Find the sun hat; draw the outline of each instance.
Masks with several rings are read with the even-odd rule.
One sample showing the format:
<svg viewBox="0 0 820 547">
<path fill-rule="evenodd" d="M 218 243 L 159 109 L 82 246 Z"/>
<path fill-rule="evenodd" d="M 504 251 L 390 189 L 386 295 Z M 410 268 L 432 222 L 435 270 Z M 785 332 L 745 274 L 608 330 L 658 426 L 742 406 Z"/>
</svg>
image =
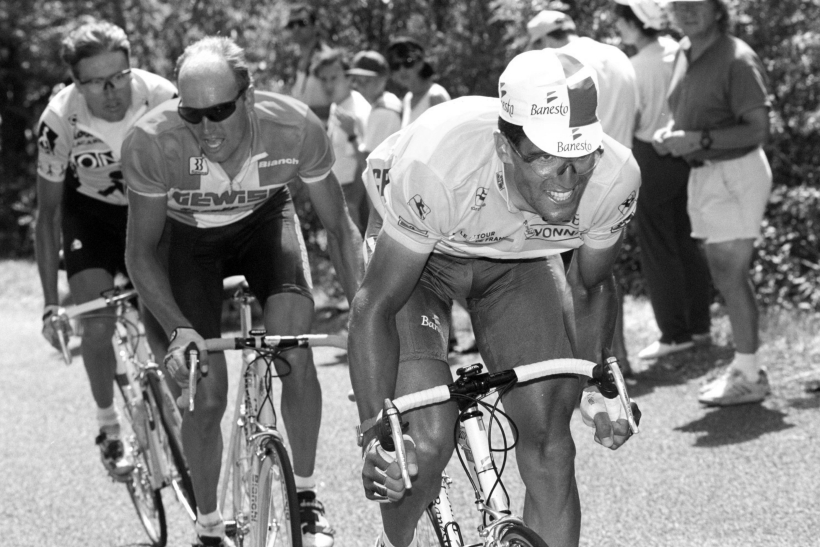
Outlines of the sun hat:
<svg viewBox="0 0 820 547">
<path fill-rule="evenodd" d="M 628 6 L 639 20 L 643 23 L 645 28 L 660 30 L 665 29 L 667 21 L 666 12 L 664 8 L 665 0 L 614 0 L 618 4 Z"/>
<path fill-rule="evenodd" d="M 568 30 L 575 31 L 576 27 L 572 19 L 566 14 L 560 11 L 548 10 L 543 10 L 530 20 L 527 27 L 531 42 L 535 41 L 557 30 Z"/>
<path fill-rule="evenodd" d="M 370 50 L 360 52 L 355 55 L 352 61 L 350 69 L 345 72 L 349 75 L 370 76 L 374 77 L 386 75 L 389 70 L 387 62 L 381 54 L 375 51 Z"/>
<path fill-rule="evenodd" d="M 524 52 L 512 59 L 499 78 L 499 116 L 507 122 L 522 127 L 525 134 L 538 148 L 549 154 L 565 157 L 578 157 L 591 153 L 600 146 L 603 136 L 603 129 L 597 116 L 598 92 L 597 76 L 594 70 L 572 56 L 554 49 L 548 48 Z"/>
</svg>

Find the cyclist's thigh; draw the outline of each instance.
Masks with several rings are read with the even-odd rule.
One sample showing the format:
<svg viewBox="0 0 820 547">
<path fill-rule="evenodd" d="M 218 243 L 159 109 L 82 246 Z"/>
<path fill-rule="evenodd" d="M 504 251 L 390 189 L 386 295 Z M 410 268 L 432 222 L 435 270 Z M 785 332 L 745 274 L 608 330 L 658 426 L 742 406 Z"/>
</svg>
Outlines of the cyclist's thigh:
<svg viewBox="0 0 820 547">
<path fill-rule="evenodd" d="M 302 296 L 312 302 L 312 285 L 306 247 L 302 237 L 298 219 L 286 188 L 273 196 L 258 210 L 248 217 L 239 222 L 240 226 L 234 241 L 236 248 L 234 268 L 246 278 L 251 290 L 260 302 L 267 302 L 272 295 L 290 293 Z"/>
<path fill-rule="evenodd" d="M 221 318 L 223 294 L 222 287 L 225 245 L 229 244 L 233 225 L 217 228 L 197 228 L 169 219 L 170 233 L 168 252 L 168 275 L 174 299 L 183 314 L 200 335 L 206 338 L 214 338 L 221 336 Z"/>
<path fill-rule="evenodd" d="M 561 296 L 547 259 L 513 263 L 482 261 L 475 263 L 475 280 L 468 304 L 479 349 L 489 369 L 496 371 L 549 359 L 573 357 L 564 322 Z M 519 428 L 532 432 L 544 431 L 555 425 L 568 428 L 568 422 L 578 396 L 579 381 L 576 375 L 535 382 L 516 387 L 504 399 L 505 409 L 511 413 Z M 560 267 L 560 261 L 556 260 L 556 267 Z"/>
</svg>

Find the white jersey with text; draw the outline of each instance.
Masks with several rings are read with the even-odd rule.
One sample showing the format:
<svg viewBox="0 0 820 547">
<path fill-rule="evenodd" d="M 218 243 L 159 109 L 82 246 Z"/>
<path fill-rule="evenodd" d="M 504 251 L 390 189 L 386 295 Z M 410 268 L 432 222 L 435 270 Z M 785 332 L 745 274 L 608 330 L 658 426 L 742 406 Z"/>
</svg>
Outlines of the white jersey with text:
<svg viewBox="0 0 820 547">
<path fill-rule="evenodd" d="M 409 127 L 391 136 L 368 157 L 365 178 L 369 198 L 384 220 L 383 230 L 410 250 L 420 253 L 437 252 L 460 257 L 482 257 L 500 259 L 519 259 L 549 256 L 585 245 L 594 248 L 606 248 L 616 243 L 622 231 L 634 214 L 640 181 L 631 151 L 606 135 L 602 145 L 604 153 L 587 186 L 574 219 L 564 224 L 549 223 L 536 214 L 519 210 L 510 200 L 503 164 L 496 154 L 493 134 L 498 121 L 498 99 L 483 97 L 463 97 L 432 108 Z"/>
<path fill-rule="evenodd" d="M 121 165 L 121 147 L 126 132 L 148 111 L 176 95 L 176 89 L 172 83 L 161 77 L 139 69 L 132 69 L 132 104 L 120 122 L 108 122 L 92 115 L 84 98 L 73 83 L 62 90 L 50 101 L 39 122 L 38 137 L 38 157 L 37 172 L 43 179 L 57 183 L 67 182 L 70 190 L 112 205 L 127 205 Z"/>
</svg>

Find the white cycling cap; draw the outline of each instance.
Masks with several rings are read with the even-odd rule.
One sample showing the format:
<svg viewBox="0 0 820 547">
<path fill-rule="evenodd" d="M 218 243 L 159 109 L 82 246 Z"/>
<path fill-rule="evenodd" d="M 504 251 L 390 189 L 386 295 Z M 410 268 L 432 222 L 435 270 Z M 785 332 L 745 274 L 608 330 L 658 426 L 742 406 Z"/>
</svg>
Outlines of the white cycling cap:
<svg viewBox="0 0 820 547">
<path fill-rule="evenodd" d="M 596 72 L 572 56 L 552 48 L 523 52 L 513 58 L 499 78 L 499 116 L 508 122 L 522 127 L 525 134 L 538 148 L 549 154 L 564 157 L 578 157 L 591 153 L 601 145 L 603 134 L 601 123 L 597 117 L 598 87 Z"/>
</svg>

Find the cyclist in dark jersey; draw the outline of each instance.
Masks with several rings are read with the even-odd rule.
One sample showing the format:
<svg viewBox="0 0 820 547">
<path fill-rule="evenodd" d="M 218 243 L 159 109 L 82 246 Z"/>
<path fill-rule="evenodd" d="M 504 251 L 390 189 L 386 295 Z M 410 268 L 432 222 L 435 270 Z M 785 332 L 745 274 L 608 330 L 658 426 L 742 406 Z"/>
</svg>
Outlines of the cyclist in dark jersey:
<svg viewBox="0 0 820 547">
<path fill-rule="evenodd" d="M 59 343 L 52 318 L 59 308 L 58 283 L 60 239 L 73 303 L 82 303 L 99 297 L 100 293 L 113 287 L 116 274 L 126 274 L 124 259 L 127 205 L 120 161 L 122 143 L 127 130 L 148 110 L 176 95 L 176 88 L 166 79 L 130 66 L 130 44 L 123 29 L 109 23 L 100 22 L 83 25 L 69 34 L 63 42 L 62 58 L 69 67 L 73 83 L 56 94 L 49 103 L 39 122 L 37 182 L 38 216 L 36 227 L 36 256 L 45 301 L 43 335 L 57 348 Z M 100 432 L 97 438 L 104 465 L 115 478 L 126 476 L 132 469 L 119 436 L 119 419 L 113 398 L 113 384 L 116 366 L 111 340 L 114 330 L 114 310 L 101 310 L 83 321 L 81 351 L 95 401 Z M 164 336 L 148 315 L 143 315 L 154 352 L 164 352 Z"/>
<path fill-rule="evenodd" d="M 264 308 L 264 324 L 269 333 L 289 335 L 310 332 L 313 315 L 312 286 L 305 245 L 286 184 L 301 178 L 315 210 L 327 230 L 330 255 L 347 296 L 351 301 L 361 276 L 361 239 L 347 212 L 341 188 L 331 170 L 334 155 L 322 124 L 306 105 L 288 96 L 254 90 L 243 50 L 226 37 L 209 37 L 189 46 L 177 62 L 177 79 L 181 99 L 167 102 L 142 119 L 125 141 L 123 162 L 131 211 L 128 228 L 127 260 L 138 290 L 172 339 L 167 366 L 180 382 L 185 380 L 184 348 L 194 342 L 209 364 L 209 374 L 198 383 L 195 413 L 183 416 L 183 441 L 198 504 L 197 533 L 203 545 L 231 544 L 224 536 L 224 523 L 217 509 L 217 488 L 222 456 L 220 422 L 227 404 L 227 371 L 223 353 L 207 356 L 202 339 L 220 336 L 223 277 L 242 273 Z M 305 546 L 330 547 L 334 537 L 315 492 L 314 465 L 321 414 L 321 391 L 309 349 L 294 349 L 287 354 L 292 367 L 282 378 L 282 413 L 292 450 Z M 167 265 L 163 263 L 163 245 L 167 245 Z"/>
</svg>

